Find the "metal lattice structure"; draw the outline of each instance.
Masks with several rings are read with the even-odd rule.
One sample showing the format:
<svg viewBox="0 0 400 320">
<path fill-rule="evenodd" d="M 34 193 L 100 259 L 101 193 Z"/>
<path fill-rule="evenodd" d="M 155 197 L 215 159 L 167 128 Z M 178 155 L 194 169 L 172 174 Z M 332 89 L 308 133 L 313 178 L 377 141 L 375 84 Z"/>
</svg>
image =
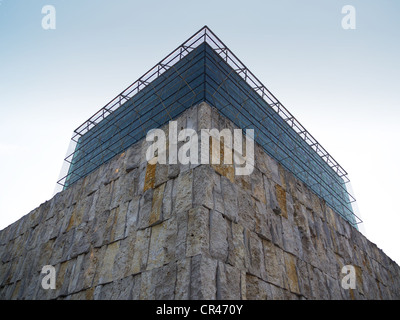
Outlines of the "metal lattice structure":
<svg viewBox="0 0 400 320">
<path fill-rule="evenodd" d="M 354 226 L 361 221 L 354 213 L 351 204 L 355 200 L 345 187 L 349 180 L 346 172 L 335 160 L 282 104 L 206 25 L 162 60 L 75 130 L 72 140 L 76 145 L 73 152 L 64 159 L 69 163 L 69 172 L 58 183 L 67 188 L 109 160 L 146 136 L 147 132 L 151 129 L 160 127 L 179 116 L 182 112 L 194 105 L 204 101 L 211 105 L 241 129 L 254 128 L 256 142 L 269 154 L 323 199 L 333 209 L 347 220 Z"/>
</svg>

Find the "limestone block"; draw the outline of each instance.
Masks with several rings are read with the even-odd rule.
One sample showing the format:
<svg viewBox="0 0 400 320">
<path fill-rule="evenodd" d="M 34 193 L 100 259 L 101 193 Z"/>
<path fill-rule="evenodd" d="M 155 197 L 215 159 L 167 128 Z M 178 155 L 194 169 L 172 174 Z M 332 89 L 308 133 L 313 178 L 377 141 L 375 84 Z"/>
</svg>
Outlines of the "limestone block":
<svg viewBox="0 0 400 320">
<path fill-rule="evenodd" d="M 228 179 L 225 177 L 221 177 L 221 187 L 224 207 L 224 211 L 223 213 L 227 218 L 236 223 L 238 222 L 239 218 L 238 199 L 237 201 L 238 195 L 237 186 Z"/>
<path fill-rule="evenodd" d="M 262 239 L 261 239 L 253 232 L 249 231 L 245 233 L 247 238 L 248 249 L 246 250 L 248 262 L 248 273 L 249 273 L 265 280 L 267 277 L 265 266 L 264 255 L 262 243 Z"/>
<path fill-rule="evenodd" d="M 79 291 L 83 289 L 82 285 L 83 284 L 79 282 L 79 278 L 80 274 L 82 271 L 83 264 L 85 256 L 86 255 L 82 254 L 76 258 L 75 261 L 76 261 L 73 266 L 71 270 L 70 280 L 68 288 L 68 294 Z"/>
<path fill-rule="evenodd" d="M 38 251 L 39 255 L 37 266 L 38 267 L 37 271 L 41 270 L 44 265 L 50 265 L 50 260 L 52 252 L 52 248 L 54 244 L 55 239 L 52 239 L 47 242 L 40 245 L 40 252 L 38 247 Z M 16 272 L 18 279 L 23 279 L 21 278 L 25 276 L 22 272 L 22 268 L 20 268 L 20 273 Z M 20 260 L 22 263 L 22 259 L 26 256 L 22 255 Z"/>
<path fill-rule="evenodd" d="M 156 168 L 157 164 L 153 164 L 147 163 L 146 169 L 145 178 L 143 189 L 143 193 L 144 192 L 149 189 L 153 189 L 155 185 L 155 178 Z"/>
<path fill-rule="evenodd" d="M 134 196 L 130 202 L 128 202 L 128 206 L 126 216 L 126 227 L 124 236 L 127 237 L 133 236 L 135 235 L 138 222 L 139 208 L 140 196 Z"/>
<path fill-rule="evenodd" d="M 174 205 L 173 209 L 175 213 L 179 212 L 183 212 L 187 211 L 192 208 L 192 194 L 193 174 L 193 170 L 190 170 L 180 174 L 175 182 L 176 182 L 176 196 Z"/>
<path fill-rule="evenodd" d="M 169 180 L 168 173 L 168 169 L 169 165 L 165 164 L 158 164 L 156 168 L 155 177 L 154 187 L 156 187 L 167 182 Z"/>
<path fill-rule="evenodd" d="M 219 301 L 220 299 L 224 300 L 240 300 L 241 294 L 240 280 L 241 274 L 240 270 L 229 265 L 219 261 L 217 267 L 216 283 L 217 287 L 216 297 Z"/>
<path fill-rule="evenodd" d="M 99 248 L 91 248 L 90 252 L 86 253 L 83 260 L 82 264 L 82 268 L 80 273 L 78 282 L 83 288 L 87 288 L 96 286 L 98 282 L 98 278 L 99 272 L 104 255 L 106 250 L 106 246 Z M 95 278 L 96 275 L 96 280 Z"/>
<path fill-rule="evenodd" d="M 256 222 L 255 227 L 255 231 L 259 237 L 270 240 L 272 239 L 270 221 L 269 215 L 267 211 L 267 208 L 265 204 L 257 200 L 255 202 L 255 214 L 256 212 L 255 219 Z"/>
<path fill-rule="evenodd" d="M 86 223 L 81 223 L 75 230 L 74 239 L 72 245 L 71 250 L 69 254 L 71 258 L 73 258 L 84 253 L 85 253 L 89 252 L 90 248 L 90 236 L 89 238 L 90 226 Z"/>
<path fill-rule="evenodd" d="M 126 172 L 130 172 L 138 168 L 142 161 L 142 144 L 143 143 L 139 142 L 133 145 L 127 149 L 126 155 L 124 159 L 125 160 L 125 164 L 124 164 Z"/>
<path fill-rule="evenodd" d="M 248 193 L 243 191 L 239 189 L 238 192 L 238 205 L 239 219 L 239 223 L 243 225 L 245 227 L 250 230 L 255 230 L 255 215 L 256 217 L 255 208 L 255 201 Z"/>
<path fill-rule="evenodd" d="M 152 189 L 147 189 L 143 194 L 140 200 L 140 208 L 138 220 L 138 228 L 143 229 L 149 227 L 150 215 L 151 217 L 152 210 L 152 206 L 153 194 L 154 190 Z"/>
<path fill-rule="evenodd" d="M 132 258 L 133 250 L 133 246 L 132 239 L 125 238 L 120 241 L 118 252 L 116 253 L 112 271 L 112 278 L 115 279 L 121 279 L 126 277 L 127 275 L 127 271 L 128 267 L 129 259 Z"/>
<path fill-rule="evenodd" d="M 165 243 L 168 223 L 165 220 L 164 222 L 156 225 L 151 228 L 151 237 L 148 255 L 147 270 L 149 270 L 160 267 L 164 264 L 165 252 Z"/>
<path fill-rule="evenodd" d="M 177 270 L 175 261 L 165 265 L 155 270 L 153 274 L 154 292 L 156 300 L 173 300 L 175 297 L 175 286 L 177 274 Z"/>
<path fill-rule="evenodd" d="M 118 241 L 111 243 L 107 246 L 105 254 L 102 260 L 102 262 L 99 271 L 99 279 L 97 283 L 102 284 L 113 281 L 113 270 L 115 258 L 118 252 L 120 243 L 121 242 Z"/>
<path fill-rule="evenodd" d="M 267 240 L 262 240 L 263 245 L 264 255 L 265 268 L 267 276 L 267 281 L 279 287 L 286 288 L 288 287 L 285 269 L 284 255 L 284 251 L 272 242 Z"/>
<path fill-rule="evenodd" d="M 68 291 L 71 275 L 73 269 L 76 262 L 76 258 L 71 260 L 65 261 L 60 264 L 58 270 L 56 267 L 56 283 L 55 296 L 57 297 L 61 296 L 62 297 L 67 296 L 69 292 Z M 40 290 L 45 290 L 41 287 L 40 285 Z"/>
<path fill-rule="evenodd" d="M 216 285 L 216 281 L 217 261 L 213 259 L 207 257 L 203 255 L 199 255 L 192 257 L 191 270 L 190 293 L 190 299 L 197 300 L 215 300 L 217 290 Z"/>
<path fill-rule="evenodd" d="M 270 284 L 262 280 L 257 277 L 250 274 L 247 274 L 246 279 L 246 296 L 247 300 L 272 300 L 273 298 L 273 292 Z"/>
<path fill-rule="evenodd" d="M 309 276 L 312 295 L 312 299 L 323 300 L 329 300 L 330 296 L 329 294 L 329 290 L 327 284 L 326 275 L 319 269 L 309 264 L 307 266 L 308 268 L 308 272 Z"/>
<path fill-rule="evenodd" d="M 172 193 L 174 184 L 174 180 L 168 180 L 165 185 L 165 186 L 162 203 L 162 215 L 163 219 L 170 219 L 173 213 L 172 210 Z"/>
<path fill-rule="evenodd" d="M 148 225 L 151 226 L 161 222 L 162 220 L 162 206 L 165 187 L 165 183 L 155 188 L 153 195 L 151 212 L 150 213 L 149 221 Z"/>
<path fill-rule="evenodd" d="M 169 263 L 177 260 L 184 257 L 185 252 L 184 249 L 181 256 L 177 255 L 179 243 L 178 242 L 178 228 L 180 224 L 177 217 L 174 217 L 164 221 L 166 227 L 163 246 L 164 250 L 164 264 Z"/>
<path fill-rule="evenodd" d="M 300 259 L 296 259 L 296 267 L 298 278 L 299 289 L 302 296 L 303 296 L 307 299 L 311 299 L 312 295 L 312 294 L 308 271 L 308 267 L 306 262 Z"/>
<path fill-rule="evenodd" d="M 296 261 L 296 257 L 293 255 L 289 253 L 284 252 L 284 255 L 285 267 L 287 275 L 289 287 L 290 291 L 297 294 L 300 294 L 299 283 L 297 272 Z"/>
<path fill-rule="evenodd" d="M 231 223 L 231 229 L 232 237 L 228 237 L 229 242 L 228 249 L 229 247 L 228 259 L 228 263 L 237 268 L 243 271 L 246 267 L 245 260 L 245 250 L 244 233 L 244 229 L 242 225 L 234 223 Z"/>
<path fill-rule="evenodd" d="M 301 241 L 301 236 L 299 231 L 296 225 L 292 224 L 289 220 L 285 219 L 281 219 L 282 229 L 283 249 L 284 247 L 285 251 L 289 252 L 301 258 L 303 255 Z"/>
<path fill-rule="evenodd" d="M 107 210 L 111 209 L 110 207 L 112 195 L 112 184 L 108 184 L 106 185 L 101 185 L 99 190 L 99 194 L 96 203 L 95 211 L 95 215 L 96 215 Z"/>
<path fill-rule="evenodd" d="M 126 223 L 126 219 L 128 208 L 129 202 L 124 202 L 126 203 L 122 203 L 119 207 L 115 208 L 116 212 L 115 213 L 116 216 L 114 224 L 112 231 L 112 234 L 111 241 L 115 241 L 123 239 L 125 237 Z"/>
<path fill-rule="evenodd" d="M 268 165 L 268 156 L 262 148 L 257 143 L 255 146 L 254 152 L 255 150 L 255 167 L 259 170 L 265 175 L 270 176 L 271 174 Z"/>
<path fill-rule="evenodd" d="M 279 184 L 281 183 L 279 170 L 278 163 L 272 158 L 267 155 L 268 163 L 268 167 L 270 175 L 270 176 L 267 177 L 272 180 L 274 183 Z"/>
<path fill-rule="evenodd" d="M 71 259 L 71 255 L 72 245 L 74 242 L 75 233 L 75 229 L 72 229 L 70 230 L 64 234 L 65 236 L 63 239 L 62 248 L 62 252 L 61 261 L 65 261 Z"/>
<path fill-rule="evenodd" d="M 131 261 L 129 261 L 129 269 L 128 274 L 135 274 L 140 272 L 146 269 L 146 267 L 148 256 L 148 251 L 151 233 L 151 228 L 145 228 L 147 229 L 137 231 L 133 257 Z"/>
<path fill-rule="evenodd" d="M 202 205 L 212 210 L 214 207 L 213 188 L 214 190 L 214 175 L 216 175 L 214 171 L 210 166 L 206 165 L 200 165 L 193 170 L 193 205 L 198 206 Z"/>
<path fill-rule="evenodd" d="M 287 219 L 288 218 L 286 200 L 286 193 L 285 189 L 281 186 L 277 184 L 275 186 L 276 198 L 278 203 L 279 209 L 280 210 L 276 209 L 276 212 L 274 211 L 276 213 L 279 213 L 283 217 Z"/>
<path fill-rule="evenodd" d="M 271 238 L 273 243 L 277 245 L 282 248 L 284 247 L 283 242 L 283 235 L 282 220 L 283 218 L 279 215 L 273 214 L 275 213 L 272 213 L 268 214 Z"/>
<path fill-rule="evenodd" d="M 267 205 L 274 213 L 279 214 L 281 213 L 281 208 L 279 207 L 279 203 L 277 199 L 275 187 L 276 184 L 271 180 L 265 176 L 263 176 L 264 180 L 265 193 L 266 197 L 266 201 Z"/>
<path fill-rule="evenodd" d="M 177 270 L 177 272 L 175 290 L 175 299 L 178 300 L 189 300 L 190 286 L 191 263 L 191 258 L 185 258 L 176 262 Z"/>
<path fill-rule="evenodd" d="M 177 212 L 176 215 L 176 219 L 174 219 L 176 224 L 176 230 L 175 241 L 176 245 L 175 250 L 175 258 L 178 259 L 183 259 L 186 257 L 186 253 L 188 244 L 187 242 L 188 230 L 188 212 Z M 168 236 L 171 240 L 170 240 L 172 243 L 174 236 L 172 234 Z M 168 255 L 170 255 L 169 252 Z M 192 220 L 191 223 L 193 222 Z"/>
<path fill-rule="evenodd" d="M 266 203 L 265 189 L 263 181 L 264 180 L 263 175 L 257 168 L 255 168 L 250 176 L 252 196 L 264 203 Z"/>
<path fill-rule="evenodd" d="M 212 210 L 210 213 L 210 255 L 214 258 L 222 261 L 226 261 L 228 254 L 228 227 L 224 217 L 220 212 Z"/>
<path fill-rule="evenodd" d="M 93 221 L 90 235 L 91 237 L 91 242 L 94 247 L 99 247 L 106 243 L 106 242 L 110 240 L 105 238 L 106 234 L 107 223 L 108 221 L 112 221 L 113 217 L 110 210 L 106 210 L 98 213 Z M 108 223 L 108 227 L 109 229 L 109 225 L 111 222 Z"/>
<path fill-rule="evenodd" d="M 142 300 L 154 300 L 155 298 L 155 287 L 153 284 L 153 277 L 156 269 L 152 269 L 141 273 L 141 281 L 140 294 L 139 299 Z"/>
<path fill-rule="evenodd" d="M 203 102 L 198 105 L 198 118 L 197 116 L 198 121 L 197 124 L 198 130 L 204 129 L 208 129 L 210 128 L 211 120 L 212 109 L 211 108 L 207 103 Z"/>
<path fill-rule="evenodd" d="M 132 293 L 134 282 L 133 275 L 125 278 L 109 283 L 100 286 L 101 290 L 100 289 L 98 293 L 96 299 L 101 300 L 132 300 Z"/>
<path fill-rule="evenodd" d="M 188 216 L 187 236 L 186 241 L 186 256 L 193 256 L 204 253 L 208 253 L 209 247 L 209 210 L 204 207 L 197 207 L 190 210 L 189 209 Z"/>
</svg>

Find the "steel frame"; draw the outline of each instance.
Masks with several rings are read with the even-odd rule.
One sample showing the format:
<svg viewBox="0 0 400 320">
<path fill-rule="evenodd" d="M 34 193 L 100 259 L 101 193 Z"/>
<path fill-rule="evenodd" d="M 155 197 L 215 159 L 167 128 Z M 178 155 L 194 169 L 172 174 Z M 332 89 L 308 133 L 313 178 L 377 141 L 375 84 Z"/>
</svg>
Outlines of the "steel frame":
<svg viewBox="0 0 400 320">
<path fill-rule="evenodd" d="M 304 151 L 312 157 L 317 156 L 323 160 L 337 176 L 342 179 L 343 183 L 342 189 L 349 197 L 349 203 L 354 202 L 354 198 L 346 189 L 344 185 L 349 182 L 348 174 L 338 163 L 283 105 L 261 82 L 206 25 L 197 32 L 148 71 L 113 99 L 75 130 L 72 139 L 73 142 L 78 143 L 79 138 L 84 135 L 121 107 L 125 103 L 145 88 L 152 85 L 152 82 L 161 76 L 190 53 L 204 43 L 206 43 L 247 83 L 304 142 L 312 149 L 314 154 L 311 154 L 308 149 Z M 305 181 L 300 178 L 303 182 L 313 190 L 315 185 L 319 185 L 321 197 L 324 189 L 327 193 L 326 197 L 330 196 L 341 202 L 336 195 L 331 192 L 332 188 L 328 185 L 318 182 L 312 185 L 312 181 Z M 75 153 L 83 151 L 82 146 L 77 146 L 76 150 L 65 158 L 65 162 L 71 163 Z M 66 188 L 66 181 L 68 176 L 77 173 L 71 171 L 57 182 Z M 356 224 L 363 221 L 352 212 L 350 212 L 356 219 Z M 282 130 L 291 135 L 289 131 L 278 123 L 275 122 Z M 116 121 L 110 125 L 116 126 L 117 131 L 121 129 Z M 261 118 L 259 124 L 265 128 L 270 134 L 274 134 L 262 124 Z M 119 153 L 109 149 L 111 156 Z M 303 160 L 290 158 L 289 160 L 296 162 Z M 275 159 L 282 163 L 287 159 Z M 311 164 L 303 163 L 309 169 Z M 302 148 L 302 146 L 298 144 L 296 138 L 297 147 Z M 331 173 L 322 168 L 326 172 L 333 177 Z M 103 143 L 101 136 L 98 142 Z M 266 112 L 265 117 L 271 117 Z M 276 148 L 282 148 L 281 146 L 275 145 Z M 143 122 L 142 129 L 145 129 Z M 135 137 L 130 136 L 130 138 L 135 139 Z M 78 179 L 83 177 L 78 175 Z M 149 121 L 155 121 L 150 118 Z M 124 139 L 124 136 L 119 139 Z M 298 175 L 302 172 L 297 172 Z"/>
</svg>

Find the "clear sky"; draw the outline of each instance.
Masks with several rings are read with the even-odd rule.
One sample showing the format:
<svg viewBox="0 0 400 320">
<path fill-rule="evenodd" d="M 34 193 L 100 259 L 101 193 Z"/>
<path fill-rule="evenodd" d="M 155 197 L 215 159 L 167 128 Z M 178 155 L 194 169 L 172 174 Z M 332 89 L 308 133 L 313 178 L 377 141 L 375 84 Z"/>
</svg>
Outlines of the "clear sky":
<svg viewBox="0 0 400 320">
<path fill-rule="evenodd" d="M 15 221 L 53 196 L 56 185 L 73 130 L 204 25 L 208 25 L 221 39 L 333 156 L 349 174 L 361 217 L 365 221 L 359 229 L 400 265 L 399 199 L 400 185 L 399 152 L 400 124 L 400 0 L 352 0 L 208 1 L 176 1 L 24 0 L 0 0 L 0 230 Z M 352 5 L 356 10 L 356 29 L 345 30 L 341 26 L 343 5 Z M 42 8 L 46 5 L 53 5 L 56 10 L 56 30 L 42 29 Z"/>
</svg>

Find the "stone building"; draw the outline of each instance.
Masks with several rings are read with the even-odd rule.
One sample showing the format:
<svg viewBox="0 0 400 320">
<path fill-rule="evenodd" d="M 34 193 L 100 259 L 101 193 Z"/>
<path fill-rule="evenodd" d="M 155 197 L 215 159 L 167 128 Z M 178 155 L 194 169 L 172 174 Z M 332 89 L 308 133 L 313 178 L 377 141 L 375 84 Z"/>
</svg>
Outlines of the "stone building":
<svg viewBox="0 0 400 320">
<path fill-rule="evenodd" d="M 400 267 L 359 232 L 356 224 L 360 222 L 352 210 L 352 197 L 346 190 L 347 174 L 333 158 L 208 28 L 204 27 L 75 131 L 73 153 L 66 159 L 70 164 L 64 178 L 59 181 L 65 189 L 19 220 L 0 232 L 0 299 L 400 299 Z M 150 129 L 161 128 L 169 138 L 172 134 L 169 125 L 172 120 L 176 121 L 178 129 L 190 129 L 202 147 L 201 131 L 207 129 L 225 130 L 254 129 L 254 153 L 242 156 L 254 164 L 249 176 L 235 174 L 241 163 L 149 163 L 146 153 L 152 143 L 145 138 Z M 42 272 L 44 266 L 54 266 L 55 289 L 46 289 L 42 282 L 47 275 Z M 221 160 L 231 147 L 223 138 L 217 141 Z M 346 286 L 344 266 L 351 266 L 354 274 L 353 284 Z M 186 144 L 186 139 L 177 141 L 177 150 Z M 243 145 L 247 145 L 246 135 L 240 135 Z M 211 142 L 208 146 L 211 152 L 215 145 Z"/>
</svg>

